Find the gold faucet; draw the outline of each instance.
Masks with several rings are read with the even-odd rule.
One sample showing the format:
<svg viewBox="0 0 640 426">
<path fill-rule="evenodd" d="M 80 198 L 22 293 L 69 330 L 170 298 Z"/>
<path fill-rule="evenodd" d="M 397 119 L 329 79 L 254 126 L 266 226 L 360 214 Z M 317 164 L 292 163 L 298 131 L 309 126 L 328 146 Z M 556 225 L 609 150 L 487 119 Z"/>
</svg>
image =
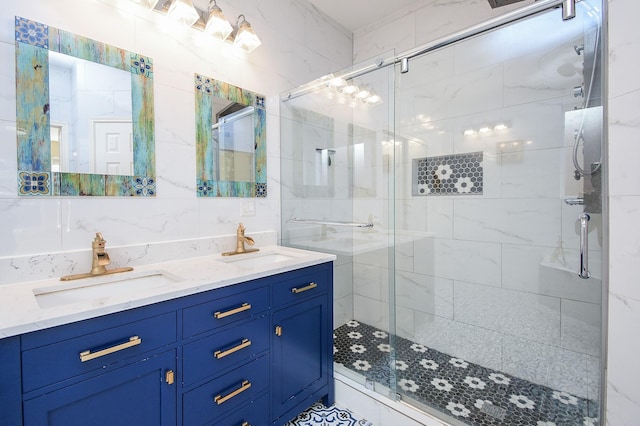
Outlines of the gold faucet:
<svg viewBox="0 0 640 426">
<path fill-rule="evenodd" d="M 244 236 L 245 228 L 241 222 L 237 229 L 237 237 L 236 250 L 234 251 L 222 253 L 222 256 L 228 256 L 258 251 L 260 250 L 257 248 L 245 248 L 245 243 L 250 245 L 254 245 L 254 241 L 253 238 Z"/>
<path fill-rule="evenodd" d="M 105 248 L 106 241 L 103 237 L 101 233 L 97 232 L 95 238 L 92 243 L 92 253 L 93 251 L 91 274 L 95 275 L 99 275 L 107 273 L 106 265 L 109 265 L 111 262 L 108 254 L 106 253 Z"/>
<path fill-rule="evenodd" d="M 106 253 L 105 248 L 106 241 L 100 232 L 96 232 L 96 236 L 92 242 L 92 264 L 91 271 L 88 273 L 69 275 L 61 277 L 60 280 L 65 281 L 104 275 L 130 271 L 134 269 L 131 267 L 115 268 L 107 271 L 106 266 L 111 263 L 108 253 Z"/>
</svg>

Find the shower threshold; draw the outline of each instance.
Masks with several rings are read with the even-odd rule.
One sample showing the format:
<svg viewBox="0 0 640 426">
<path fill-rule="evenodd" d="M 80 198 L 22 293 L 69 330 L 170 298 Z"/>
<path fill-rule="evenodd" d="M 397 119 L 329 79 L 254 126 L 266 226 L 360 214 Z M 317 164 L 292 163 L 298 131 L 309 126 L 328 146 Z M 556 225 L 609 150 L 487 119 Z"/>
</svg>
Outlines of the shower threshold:
<svg viewBox="0 0 640 426">
<path fill-rule="evenodd" d="M 334 361 L 352 371 L 386 387 L 390 387 L 393 378 L 396 383 L 396 391 L 410 399 L 471 425 L 541 425 L 548 426 L 575 425 L 598 426 L 598 403 L 540 385 L 454 357 L 400 337 L 395 336 L 393 362 L 389 334 L 359 321 L 350 321 L 334 330 Z"/>
</svg>

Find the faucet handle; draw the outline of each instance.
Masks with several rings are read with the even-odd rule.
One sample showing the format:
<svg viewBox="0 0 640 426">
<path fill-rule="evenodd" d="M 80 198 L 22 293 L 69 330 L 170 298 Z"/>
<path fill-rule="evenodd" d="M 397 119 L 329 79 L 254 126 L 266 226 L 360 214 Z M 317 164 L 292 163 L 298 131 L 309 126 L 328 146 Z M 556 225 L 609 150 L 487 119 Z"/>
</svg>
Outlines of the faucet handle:
<svg viewBox="0 0 640 426">
<path fill-rule="evenodd" d="M 92 243 L 92 247 L 95 248 L 104 248 L 105 244 L 106 244 L 106 240 L 105 240 L 100 232 L 96 232 L 96 235 Z"/>
</svg>

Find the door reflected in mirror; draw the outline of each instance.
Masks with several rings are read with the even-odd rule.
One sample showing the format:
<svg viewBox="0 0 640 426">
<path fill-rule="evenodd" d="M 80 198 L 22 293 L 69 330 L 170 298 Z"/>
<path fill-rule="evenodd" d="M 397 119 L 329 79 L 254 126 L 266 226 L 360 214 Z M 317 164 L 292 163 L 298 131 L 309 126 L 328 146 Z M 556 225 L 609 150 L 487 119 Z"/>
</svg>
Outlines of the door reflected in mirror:
<svg viewBox="0 0 640 426">
<path fill-rule="evenodd" d="M 133 176 L 133 137 L 131 87 L 131 73 L 126 71 L 56 52 L 49 51 L 49 79 L 51 134 L 51 171 L 58 172 L 104 174 Z"/>
<path fill-rule="evenodd" d="M 212 127 L 213 133 L 214 155 L 219 163 L 217 180 L 227 181 L 254 182 L 255 178 L 254 167 L 255 163 L 254 146 L 254 107 L 244 105 L 226 100 L 216 99 L 213 103 L 213 115 L 214 123 Z"/>
<path fill-rule="evenodd" d="M 15 24 L 17 163 L 19 195 L 33 196 L 156 196 L 154 120 L 153 67 L 151 58 L 21 17 L 15 17 Z"/>
</svg>

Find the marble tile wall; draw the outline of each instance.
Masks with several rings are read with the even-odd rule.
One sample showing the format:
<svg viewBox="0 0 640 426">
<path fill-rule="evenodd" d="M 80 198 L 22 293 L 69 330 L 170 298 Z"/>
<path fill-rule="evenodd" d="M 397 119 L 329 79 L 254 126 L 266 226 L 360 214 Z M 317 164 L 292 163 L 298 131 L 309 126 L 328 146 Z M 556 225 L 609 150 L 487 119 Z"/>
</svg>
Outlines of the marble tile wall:
<svg viewBox="0 0 640 426">
<path fill-rule="evenodd" d="M 640 366 L 637 361 L 640 354 L 640 336 L 637 332 L 637 325 L 640 320 L 640 289 L 637 278 L 638 255 L 640 251 L 640 225 L 637 220 L 640 209 L 640 172 L 636 161 L 640 154 L 640 84 L 635 71 L 640 65 L 637 53 L 640 48 L 640 30 L 636 18 L 640 12 L 640 4 L 632 0 L 609 0 L 608 39 L 609 47 L 607 56 L 609 61 L 608 94 L 609 171 L 609 282 L 607 392 L 607 425 L 628 425 L 636 423 L 640 415 L 640 390 L 637 384 L 640 379 Z"/>
<path fill-rule="evenodd" d="M 305 0 L 277 0 L 266 3 L 257 0 L 219 1 L 228 18 L 244 13 L 264 43 L 250 55 L 238 54 L 229 45 L 214 40 L 195 30 L 170 27 L 165 17 L 126 0 L 26 0 L 4 4 L 0 13 L 0 176 L 0 254 L 2 267 L 0 274 L 3 278 L 16 275 L 3 272 L 12 258 L 64 253 L 87 249 L 96 231 L 102 232 L 109 246 L 134 246 L 173 241 L 195 240 L 234 233 L 238 222 L 244 222 L 248 235 L 265 231 L 280 231 L 280 152 L 279 93 L 330 71 L 350 66 L 352 58 L 352 34 L 323 15 Z M 16 15 L 25 17 L 126 49 L 147 55 L 154 59 L 157 187 L 157 196 L 152 199 L 98 198 L 40 198 L 18 197 L 16 174 L 14 20 Z M 204 199 L 196 197 L 195 144 L 194 73 L 199 73 L 267 95 L 267 143 L 268 197 L 256 199 Z M 242 208 L 246 203 L 255 209 L 255 215 L 241 216 Z M 48 274 L 58 273 L 54 267 Z"/>
</svg>

